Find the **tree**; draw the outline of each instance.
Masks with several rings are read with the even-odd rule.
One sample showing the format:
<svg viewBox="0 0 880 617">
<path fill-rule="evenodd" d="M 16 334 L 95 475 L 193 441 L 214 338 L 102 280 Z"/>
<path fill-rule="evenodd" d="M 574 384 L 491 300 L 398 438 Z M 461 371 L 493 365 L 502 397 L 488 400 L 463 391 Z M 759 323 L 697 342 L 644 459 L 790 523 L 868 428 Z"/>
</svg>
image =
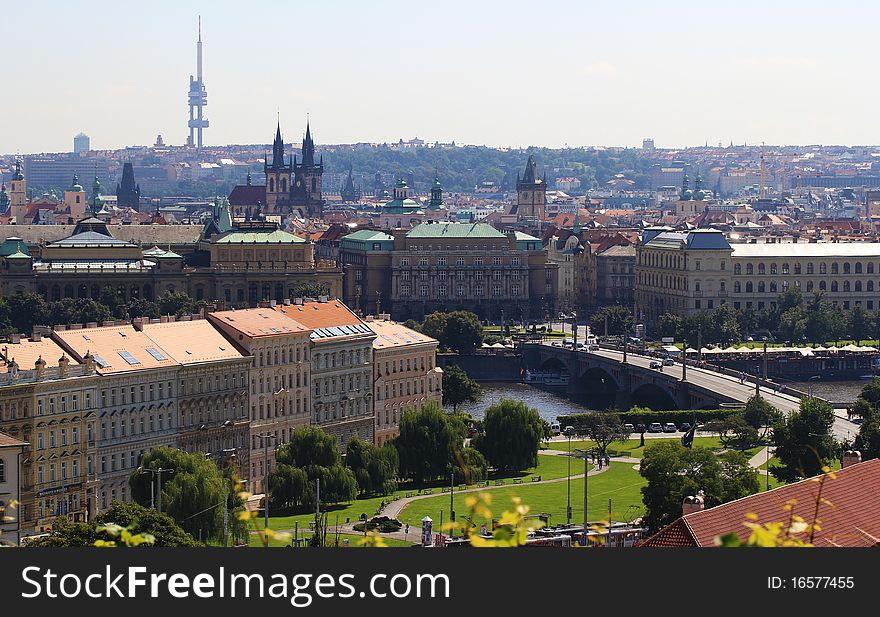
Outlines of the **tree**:
<svg viewBox="0 0 880 617">
<path fill-rule="evenodd" d="M 880 415 L 872 411 L 867 417 L 862 424 L 854 441 L 853 448 L 861 453 L 862 460 L 866 460 L 880 458 Z"/>
<path fill-rule="evenodd" d="M 647 485 L 641 489 L 646 510 L 643 522 L 652 534 L 682 516 L 682 503 L 684 498 L 703 490 L 704 505 L 708 508 L 757 492 L 759 488 L 757 472 L 749 466 L 748 460 L 742 453 L 729 452 L 719 457 L 706 447 L 685 448 L 676 440 L 655 440 L 658 441 L 647 446 L 640 467 L 640 473 L 647 481 Z"/>
<path fill-rule="evenodd" d="M 441 349 L 445 349 L 449 346 L 446 337 L 446 331 L 448 314 L 441 312 L 435 312 L 428 315 L 420 328 L 420 332 L 437 340 Z"/>
<path fill-rule="evenodd" d="M 445 340 L 448 347 L 463 355 L 470 355 L 483 341 L 482 326 L 478 317 L 475 313 L 467 311 L 454 311 L 447 316 L 445 332 Z"/>
<path fill-rule="evenodd" d="M 863 387 L 860 396 L 860 398 L 865 400 L 873 406 L 876 407 L 880 404 L 880 378 L 875 377 Z"/>
<path fill-rule="evenodd" d="M 320 480 L 320 503 L 340 503 L 354 500 L 357 495 L 357 483 L 354 472 L 343 465 L 336 438 L 316 426 L 303 426 L 294 430 L 289 442 L 281 446 L 276 453 L 277 468 L 269 477 L 269 487 L 273 503 L 281 507 L 301 507 L 313 512 L 317 502 L 317 481 Z"/>
<path fill-rule="evenodd" d="M 781 412 L 758 394 L 754 394 L 746 403 L 743 413 L 743 418 L 747 424 L 758 431 L 762 431 L 760 436 L 762 439 L 766 438 L 770 428 L 783 417 Z"/>
<path fill-rule="evenodd" d="M 578 433 L 586 435 L 595 442 L 600 452 L 604 455 L 610 443 L 625 441 L 629 438 L 629 431 L 625 427 L 619 415 L 612 413 L 599 412 L 584 415 L 575 428 Z"/>
<path fill-rule="evenodd" d="M 451 463 L 455 458 L 455 453 L 461 451 L 466 434 L 466 429 L 462 421 L 454 415 L 446 414 L 434 401 L 430 401 L 417 410 L 410 408 L 405 410 L 400 422 L 400 434 L 392 441 L 399 454 L 400 470 L 401 477 L 407 477 L 417 483 L 438 479 L 447 475 Z"/>
<path fill-rule="evenodd" d="M 399 457 L 396 449 L 391 444 L 379 448 L 364 440 L 355 437 L 348 443 L 345 465 L 351 469 L 357 482 L 359 493 L 363 495 L 380 494 L 385 495 L 393 493 L 397 486 L 396 481 L 399 468 Z"/>
<path fill-rule="evenodd" d="M 479 384 L 474 380 L 470 379 L 465 371 L 455 364 L 449 364 L 444 369 L 442 383 L 442 399 L 443 405 L 451 405 L 456 413 L 460 405 L 464 403 L 473 403 L 477 402 L 481 391 Z"/>
<path fill-rule="evenodd" d="M 153 319 L 162 317 L 158 304 L 149 300 L 143 299 L 136 299 L 129 302 L 125 307 L 125 311 L 130 318 L 146 317 Z"/>
<path fill-rule="evenodd" d="M 456 456 L 456 464 L 454 468 L 454 475 L 455 481 L 470 484 L 486 480 L 488 473 L 489 463 L 482 453 L 475 448 L 471 447 L 465 447 Z"/>
<path fill-rule="evenodd" d="M 111 536 L 105 532 L 98 532 L 97 527 L 113 523 L 128 528 L 133 533 L 152 534 L 156 538 L 153 546 L 168 547 L 194 547 L 199 545 L 195 539 L 181 528 L 169 515 L 138 504 L 114 501 L 108 510 L 101 513 L 91 522 L 74 522 L 64 517 L 59 517 L 53 521 L 51 530 L 48 536 L 37 538 L 28 542 L 28 546 L 51 547 L 77 547 L 94 546 L 95 540 L 112 540 Z"/>
<path fill-rule="evenodd" d="M 121 318 L 122 316 L 122 310 L 125 303 L 123 298 L 116 289 L 110 286 L 106 286 L 101 289 L 98 301 L 107 307 L 114 316 Z"/>
<path fill-rule="evenodd" d="M 848 321 L 847 328 L 848 332 L 854 339 L 859 346 L 862 340 L 873 338 L 873 324 L 869 314 L 859 305 L 852 309 L 848 315 Z"/>
<path fill-rule="evenodd" d="M 173 518 L 183 529 L 195 537 L 210 538 L 222 538 L 224 497 L 226 507 L 233 511 L 240 511 L 244 505 L 235 490 L 234 481 L 230 476 L 224 475 L 216 465 L 201 453 L 187 453 L 174 448 L 158 447 L 144 454 L 141 460 L 141 467 L 149 469 L 173 469 L 174 473 L 164 473 L 162 480 L 162 510 Z M 134 471 L 129 479 L 133 501 L 143 505 L 149 504 L 151 499 L 151 486 L 155 474 L 145 474 Z M 235 529 L 242 523 L 231 513 L 227 519 L 234 534 L 241 530 Z"/>
<path fill-rule="evenodd" d="M 329 285 L 325 283 L 310 282 L 312 283 L 299 283 L 294 286 L 292 294 L 294 298 L 314 298 L 316 299 L 322 296 L 329 295 Z"/>
<path fill-rule="evenodd" d="M 744 413 L 738 413 L 719 419 L 708 422 L 705 428 L 709 431 L 718 433 L 721 445 L 726 448 L 733 448 L 742 451 L 750 448 L 760 441 L 758 430 L 747 421 Z"/>
<path fill-rule="evenodd" d="M 199 310 L 199 303 L 184 292 L 167 292 L 160 296 L 157 301 L 161 315 L 179 315 L 195 313 Z"/>
<path fill-rule="evenodd" d="M 774 454 L 781 464 L 770 470 L 777 479 L 787 482 L 819 475 L 824 467 L 836 456 L 838 448 L 831 433 L 834 417 L 833 408 L 825 401 L 815 398 L 801 399 L 800 410 L 778 420 L 774 426 L 772 440 L 776 449 Z"/>
<path fill-rule="evenodd" d="M 632 315 L 628 308 L 622 305 L 613 305 L 604 307 L 593 314 L 590 319 L 591 330 L 595 333 L 605 334 L 606 330 L 606 321 L 607 323 L 607 334 L 612 335 L 622 335 L 626 332 L 631 332 L 634 324 L 634 320 Z"/>
<path fill-rule="evenodd" d="M 473 441 L 473 446 L 482 453 L 495 469 L 503 472 L 523 470 L 536 467 L 538 463 L 537 454 L 541 441 L 544 436 L 544 423 L 537 410 L 529 407 L 523 402 L 505 399 L 487 408 L 483 425 L 484 432 L 476 436 Z"/>
</svg>

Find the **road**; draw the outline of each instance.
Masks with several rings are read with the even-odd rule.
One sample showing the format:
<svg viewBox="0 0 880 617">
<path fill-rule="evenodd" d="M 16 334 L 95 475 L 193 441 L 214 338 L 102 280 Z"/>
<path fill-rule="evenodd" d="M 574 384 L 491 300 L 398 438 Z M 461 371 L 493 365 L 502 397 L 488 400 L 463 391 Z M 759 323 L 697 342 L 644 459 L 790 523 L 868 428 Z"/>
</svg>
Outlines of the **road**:
<svg viewBox="0 0 880 617">
<path fill-rule="evenodd" d="M 695 385 L 724 394 L 744 404 L 756 391 L 755 383 L 747 379 L 744 384 L 737 378 L 714 371 L 700 368 L 687 364 L 687 381 Z M 763 386 L 760 391 L 762 397 L 782 412 L 789 413 L 799 408 L 800 399 L 793 395 L 776 392 Z M 851 439 L 858 431 L 859 425 L 848 420 L 842 410 L 836 410 L 833 430 L 835 437 L 840 440 Z M 629 364 L 650 370 L 650 363 L 658 358 L 627 352 L 627 360 Z M 591 352 L 583 350 L 578 352 L 591 354 L 619 362 L 623 362 L 623 351 L 603 349 Z M 663 374 L 681 381 L 682 375 L 682 365 L 678 362 L 673 366 L 663 366 Z"/>
</svg>

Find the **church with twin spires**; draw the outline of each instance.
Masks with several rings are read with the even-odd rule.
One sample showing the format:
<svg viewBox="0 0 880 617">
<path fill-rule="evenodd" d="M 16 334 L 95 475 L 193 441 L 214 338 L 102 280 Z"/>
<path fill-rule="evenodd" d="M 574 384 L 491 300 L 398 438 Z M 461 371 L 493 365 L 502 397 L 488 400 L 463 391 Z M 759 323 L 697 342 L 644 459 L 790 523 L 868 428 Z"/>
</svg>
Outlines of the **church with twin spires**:
<svg viewBox="0 0 880 617">
<path fill-rule="evenodd" d="M 291 214 L 309 218 L 321 218 L 323 206 L 322 187 L 322 178 L 324 169 L 322 157 L 316 160 L 314 143 L 308 122 L 302 145 L 302 157 L 299 161 L 296 155 L 286 156 L 279 122 L 273 144 L 271 160 L 267 153 L 264 164 L 266 183 L 262 185 L 253 185 L 249 173 L 245 185 L 236 185 L 229 196 L 229 203 L 234 215 L 249 219 L 253 219 L 266 214 Z"/>
</svg>

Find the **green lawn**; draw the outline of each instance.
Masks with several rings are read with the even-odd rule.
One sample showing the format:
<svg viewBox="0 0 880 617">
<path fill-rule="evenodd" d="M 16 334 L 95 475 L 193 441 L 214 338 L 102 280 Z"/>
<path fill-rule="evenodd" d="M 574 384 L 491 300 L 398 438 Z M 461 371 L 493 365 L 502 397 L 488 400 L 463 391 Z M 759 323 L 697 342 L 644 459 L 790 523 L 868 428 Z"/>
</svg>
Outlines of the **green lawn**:
<svg viewBox="0 0 880 617">
<path fill-rule="evenodd" d="M 644 513 L 640 489 L 646 483 L 630 463 L 617 462 L 607 471 L 589 478 L 588 497 L 588 517 L 591 521 L 608 519 L 608 501 L 612 499 L 612 519 L 617 520 L 630 520 Z M 492 500 L 491 509 L 496 517 L 511 506 L 511 497 L 520 496 L 524 504 L 530 506 L 530 514 L 550 513 L 550 525 L 566 523 L 567 483 L 563 482 L 535 485 L 525 484 L 491 490 Z M 449 519 L 449 495 L 413 501 L 401 514 L 400 521 L 419 526 L 424 516 L 429 515 L 438 526 L 442 510 L 444 521 Z M 575 522 L 583 520 L 583 478 L 571 481 L 572 518 Z M 465 495 L 457 495 L 454 499 L 454 506 L 459 520 L 466 515 L 467 509 L 464 504 Z M 478 525 L 485 521 L 476 517 L 473 522 Z"/>
<path fill-rule="evenodd" d="M 769 475 L 769 488 L 772 489 L 785 485 L 786 483 L 778 480 L 773 476 L 772 469 L 779 465 L 779 460 L 774 456 L 769 459 L 770 474 Z M 767 472 L 767 463 L 763 463 L 758 467 L 760 475 L 759 482 L 761 487 L 761 491 L 767 490 Z M 830 468 L 835 471 L 841 469 L 841 461 L 838 459 L 834 459 L 831 463 Z"/>
<path fill-rule="evenodd" d="M 415 489 L 401 489 L 392 496 L 359 499 L 349 504 L 341 504 L 334 506 L 323 506 L 322 510 L 328 512 L 328 525 L 335 525 L 338 519 L 339 524 L 358 520 L 363 513 L 372 519 L 383 500 L 391 502 L 395 497 L 403 497 L 409 492 L 418 493 Z M 514 477 L 522 478 L 523 483 L 530 482 L 532 476 L 540 475 L 543 480 L 564 477 L 568 474 L 569 457 L 540 455 L 538 467 L 522 472 L 493 475 L 489 482 L 492 487 L 496 479 L 503 479 L 506 484 L 512 484 Z M 314 513 L 305 513 L 288 516 L 270 516 L 269 527 L 275 530 L 293 530 L 298 522 L 300 530 L 309 529 L 309 524 L 314 521 Z M 571 460 L 571 473 L 575 475 L 582 472 L 583 466 L 581 460 Z M 254 520 L 258 529 L 262 529 L 264 520 L 262 514 Z M 443 495 L 442 489 L 447 487 L 445 485 L 432 488 L 433 493 Z"/>
<path fill-rule="evenodd" d="M 409 542 L 388 538 L 383 538 L 383 540 L 388 547 L 409 547 L 419 540 L 419 530 L 410 533 L 415 542 Z M 364 548 L 357 543 L 364 538 L 362 535 L 350 534 L 339 534 L 339 548 L 343 548 L 345 539 L 349 539 L 349 547 L 360 548 Z M 259 536 L 252 533 L 249 537 L 249 547 L 264 547 Z M 272 539 L 270 541 L 270 548 L 284 547 L 290 545 L 290 539 L 284 542 Z M 326 540 L 329 547 L 335 547 L 337 535 L 329 532 L 328 531 Z M 312 534 L 305 534 L 307 536 Z"/>
</svg>

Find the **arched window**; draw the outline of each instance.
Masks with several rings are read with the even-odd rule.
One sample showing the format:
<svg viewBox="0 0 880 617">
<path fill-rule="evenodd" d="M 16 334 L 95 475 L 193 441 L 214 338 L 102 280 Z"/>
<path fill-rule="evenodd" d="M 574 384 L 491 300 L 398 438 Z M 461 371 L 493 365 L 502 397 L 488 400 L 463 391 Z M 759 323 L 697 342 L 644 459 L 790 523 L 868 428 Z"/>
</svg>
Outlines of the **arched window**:
<svg viewBox="0 0 880 617">
<path fill-rule="evenodd" d="M 843 284 L 843 291 L 845 292 L 849 292 L 850 290 L 850 282 L 847 280 L 845 280 Z"/>
<path fill-rule="evenodd" d="M 747 263 L 746 266 L 746 273 L 750 275 L 754 273 L 754 268 L 752 263 Z"/>
<path fill-rule="evenodd" d="M 838 263 L 835 262 L 831 264 L 831 273 L 834 274 L 838 274 L 839 272 L 839 267 Z"/>
<path fill-rule="evenodd" d="M 269 181 L 269 192 L 274 192 L 275 188 L 275 183 L 274 178 L 270 178 Z"/>
<path fill-rule="evenodd" d="M 827 266 L 825 262 L 821 262 L 823 263 L 820 263 L 820 274 L 826 274 L 827 272 Z"/>
<path fill-rule="evenodd" d="M 763 276 L 766 272 L 765 265 L 763 262 L 758 264 L 758 274 Z"/>
<path fill-rule="evenodd" d="M 794 274 L 799 275 L 801 274 L 802 270 L 800 262 L 798 262 L 794 264 Z"/>
<path fill-rule="evenodd" d="M 753 290 L 753 284 L 751 281 L 747 281 L 746 284 L 746 291 L 747 293 L 751 293 Z"/>
<path fill-rule="evenodd" d="M 734 284 L 734 292 L 736 293 L 740 293 L 741 291 L 741 285 L 739 281 L 735 281 Z"/>
<path fill-rule="evenodd" d="M 819 287 L 820 291 L 825 291 L 826 289 L 826 283 L 824 280 L 819 282 Z"/>
<path fill-rule="evenodd" d="M 771 263 L 770 266 L 770 274 L 773 275 L 777 274 L 778 272 L 777 264 L 775 263 Z"/>
<path fill-rule="evenodd" d="M 813 274 L 814 272 L 814 266 L 812 262 L 811 262 L 807 264 L 806 273 L 809 274 Z"/>
<path fill-rule="evenodd" d="M 773 293 L 777 292 L 777 285 L 776 281 L 771 281 L 770 284 L 769 289 L 771 293 Z"/>
<path fill-rule="evenodd" d="M 783 263 L 782 266 L 782 274 L 785 275 L 789 274 L 789 264 L 787 263 Z"/>
<path fill-rule="evenodd" d="M 854 284 L 854 291 L 859 292 L 863 291 L 862 290 L 862 283 L 860 280 L 856 280 Z"/>
<path fill-rule="evenodd" d="M 873 292 L 874 290 L 874 282 L 873 280 L 869 280 L 867 283 L 867 291 L 869 292 Z"/>
<path fill-rule="evenodd" d="M 737 263 L 734 267 L 734 274 L 736 275 L 740 275 L 741 273 L 741 264 Z"/>
<path fill-rule="evenodd" d="M 856 262 L 855 265 L 854 271 L 857 275 L 862 273 L 862 263 L 860 262 Z"/>
<path fill-rule="evenodd" d="M 873 274 L 874 272 L 874 263 L 872 262 L 868 262 L 867 265 L 867 273 L 869 274 Z"/>
<path fill-rule="evenodd" d="M 811 292 L 813 290 L 814 284 L 813 286 L 813 281 L 807 281 L 806 288 L 807 292 Z"/>
<path fill-rule="evenodd" d="M 758 284 L 758 292 L 762 293 L 765 292 L 765 285 L 764 281 L 759 281 Z"/>
<path fill-rule="evenodd" d="M 843 273 L 846 274 L 850 274 L 851 269 L 850 264 L 849 262 L 845 262 L 843 265 Z"/>
<path fill-rule="evenodd" d="M 837 292 L 838 290 L 838 284 L 836 280 L 831 282 L 831 292 Z"/>
</svg>

